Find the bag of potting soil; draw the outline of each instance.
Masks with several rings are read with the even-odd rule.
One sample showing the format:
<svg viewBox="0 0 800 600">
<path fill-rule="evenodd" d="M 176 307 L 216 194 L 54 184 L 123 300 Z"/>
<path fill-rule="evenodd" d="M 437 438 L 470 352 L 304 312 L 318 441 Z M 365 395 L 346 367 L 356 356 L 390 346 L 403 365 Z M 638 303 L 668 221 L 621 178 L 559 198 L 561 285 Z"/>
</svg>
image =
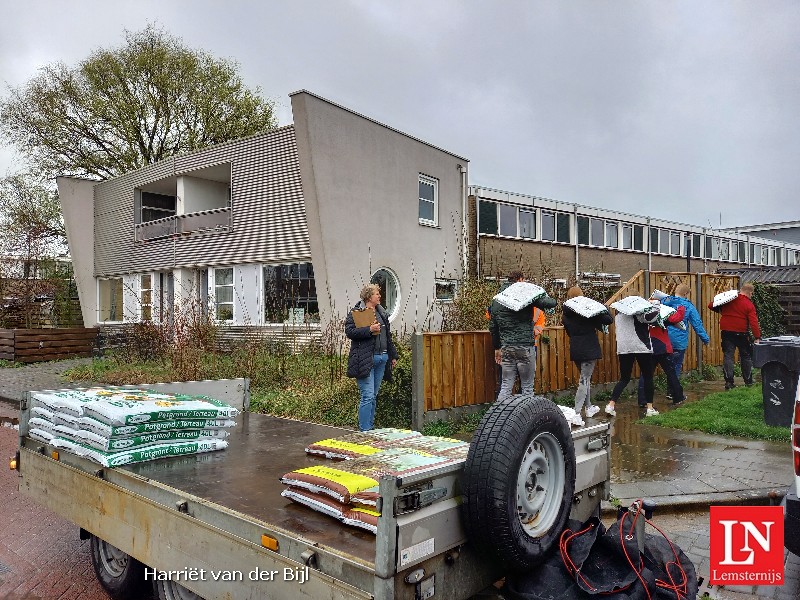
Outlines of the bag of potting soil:
<svg viewBox="0 0 800 600">
<path fill-rule="evenodd" d="M 717 308 L 734 300 L 740 293 L 736 290 L 728 290 L 723 292 L 722 292 L 715 295 L 712 301 L 712 308 Z"/>
<path fill-rule="evenodd" d="M 34 405 L 31 409 L 31 416 L 41 418 L 50 422 L 54 424 L 54 412 L 42 406 L 38 406 Z"/>
<path fill-rule="evenodd" d="M 149 433 L 128 437 L 115 437 L 109 438 L 85 429 L 77 430 L 73 439 L 99 450 L 106 452 L 112 452 L 143 447 L 164 442 L 179 441 L 190 441 L 204 439 L 226 439 L 229 435 L 228 431 L 221 429 L 191 430 L 180 430 Z"/>
<path fill-rule="evenodd" d="M 143 423 L 135 425 L 109 425 L 90 416 L 84 416 L 79 420 L 80 428 L 87 430 L 107 438 L 122 437 L 127 437 L 141 434 L 190 429 L 226 429 L 235 427 L 236 421 L 229 419 L 177 419 L 169 421 L 156 421 Z"/>
<path fill-rule="evenodd" d="M 50 430 L 46 430 L 41 428 L 32 427 L 28 433 L 29 437 L 46 443 L 51 444 L 55 436 Z"/>
<path fill-rule="evenodd" d="M 493 300 L 513 311 L 518 311 L 525 307 L 530 305 L 541 297 L 546 295 L 546 290 L 539 286 L 529 282 L 516 282 L 494 296 Z"/>
<path fill-rule="evenodd" d="M 221 450 L 227 447 L 227 441 L 218 439 L 206 440 L 165 442 L 141 448 L 114 452 L 104 452 L 87 445 L 58 437 L 54 439 L 52 443 L 78 455 L 94 461 L 106 467 L 112 467 L 148 461 L 166 457 L 188 455 Z"/>
<path fill-rule="evenodd" d="M 54 425 L 53 428 L 54 435 L 58 436 L 63 437 L 77 441 L 76 435 L 78 430 L 65 425 Z"/>
<path fill-rule="evenodd" d="M 51 421 L 44 419 L 40 417 L 34 417 L 29 420 L 29 427 L 32 429 L 37 429 L 42 430 L 52 435 L 55 435 L 55 424 Z"/>
<path fill-rule="evenodd" d="M 61 411 L 57 411 L 53 413 L 53 422 L 57 425 L 64 425 L 73 429 L 79 429 L 81 425 L 80 424 L 80 417 L 78 417 L 73 414 Z"/>
<path fill-rule="evenodd" d="M 31 406 L 35 408 L 40 407 L 54 413 L 60 412 L 79 417 L 83 415 L 84 407 L 88 403 L 97 401 L 96 397 L 85 396 L 80 393 L 80 390 L 66 390 L 64 391 L 34 392 L 31 395 Z"/>
<path fill-rule="evenodd" d="M 603 304 L 590 298 L 583 296 L 578 296 L 567 300 L 562 304 L 577 314 L 586 318 L 591 318 L 608 311 L 608 308 Z"/>
<path fill-rule="evenodd" d="M 153 395 L 149 397 L 145 396 L 140 399 L 123 398 L 89 403 L 84 406 L 85 414 L 109 425 L 134 425 L 148 422 L 181 419 L 231 419 L 237 416 L 239 411 L 226 403 L 208 397 L 179 395 L 157 398 Z"/>
<path fill-rule="evenodd" d="M 334 466 L 320 465 L 299 469 L 285 474 L 280 478 L 283 484 L 326 494 L 344 503 L 349 503 L 352 495 L 372 489 L 379 485 L 379 477 L 386 475 L 401 475 L 429 471 L 444 465 L 459 462 L 450 458 L 433 456 L 423 452 L 402 448 L 386 450 L 377 454 L 338 463 Z"/>
<path fill-rule="evenodd" d="M 384 448 L 406 448 L 427 453 L 436 456 L 465 460 L 470 447 L 470 443 L 460 440 L 435 436 L 416 436 L 385 443 Z"/>
<path fill-rule="evenodd" d="M 312 444 L 305 448 L 305 453 L 323 456 L 334 459 L 348 459 L 375 454 L 380 451 L 383 444 L 421 436 L 419 432 L 410 430 L 391 428 L 383 428 L 349 434 L 335 438 L 328 438 Z"/>
<path fill-rule="evenodd" d="M 281 496 L 308 507 L 316 511 L 333 517 L 341 521 L 348 506 L 338 501 L 327 495 L 312 492 L 301 488 L 290 487 L 282 491 Z"/>
<path fill-rule="evenodd" d="M 363 508 L 351 508 L 344 513 L 342 520 L 345 524 L 358 527 L 367 530 L 374 534 L 377 533 L 378 520 L 380 513 L 374 510 Z"/>
<path fill-rule="evenodd" d="M 637 315 L 651 311 L 654 307 L 652 303 L 646 299 L 639 296 L 628 296 L 611 304 L 611 306 L 619 312 L 626 315 L 631 316 Z"/>
</svg>

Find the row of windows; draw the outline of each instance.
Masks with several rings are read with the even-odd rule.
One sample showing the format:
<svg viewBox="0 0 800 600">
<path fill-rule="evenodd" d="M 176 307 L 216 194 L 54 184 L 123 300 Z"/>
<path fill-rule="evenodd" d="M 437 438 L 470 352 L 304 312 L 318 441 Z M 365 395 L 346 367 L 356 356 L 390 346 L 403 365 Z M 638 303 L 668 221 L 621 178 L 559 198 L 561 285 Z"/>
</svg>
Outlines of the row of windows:
<svg viewBox="0 0 800 600">
<path fill-rule="evenodd" d="M 577 215 L 575 227 L 578 245 L 655 253 L 661 254 L 765 265 L 800 265 L 800 250 L 786 249 L 785 255 L 782 248 L 750 243 L 724 238 L 624 222 L 616 220 Z M 487 201 L 478 200 L 478 233 L 484 234 L 543 241 L 566 243 L 574 243 L 572 228 L 573 214 L 543 209 L 527 208 Z M 537 230 L 537 217 L 541 220 L 540 226 Z"/>
</svg>

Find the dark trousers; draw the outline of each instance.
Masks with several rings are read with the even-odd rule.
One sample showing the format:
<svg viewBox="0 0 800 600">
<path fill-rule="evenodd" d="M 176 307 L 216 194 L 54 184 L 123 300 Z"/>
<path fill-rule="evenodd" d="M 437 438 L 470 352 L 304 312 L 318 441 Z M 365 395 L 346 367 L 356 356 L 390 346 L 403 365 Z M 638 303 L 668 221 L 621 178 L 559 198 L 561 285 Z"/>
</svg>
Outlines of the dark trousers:
<svg viewBox="0 0 800 600">
<path fill-rule="evenodd" d="M 618 400 L 631 378 L 634 362 L 638 363 L 639 367 L 641 371 L 643 380 L 645 404 L 652 403 L 654 391 L 653 384 L 653 376 L 654 368 L 653 355 L 650 353 L 640 353 L 636 354 L 618 354 L 620 366 L 620 379 L 614 388 L 612 392 L 611 400 L 615 401 Z"/>
<path fill-rule="evenodd" d="M 721 331 L 721 340 L 723 355 L 723 373 L 726 384 L 733 385 L 734 381 L 734 353 L 738 348 L 743 379 L 746 385 L 752 385 L 752 345 L 748 334 L 728 331 Z"/>
<path fill-rule="evenodd" d="M 668 391 L 672 396 L 674 402 L 680 402 L 684 396 L 684 392 L 681 384 L 676 372 L 675 367 L 670 354 L 663 354 L 653 355 L 654 365 L 654 372 L 656 364 L 662 367 L 667 379 Z M 638 395 L 638 402 L 641 407 L 646 404 L 644 389 L 644 380 L 643 376 L 639 378 Z"/>
</svg>

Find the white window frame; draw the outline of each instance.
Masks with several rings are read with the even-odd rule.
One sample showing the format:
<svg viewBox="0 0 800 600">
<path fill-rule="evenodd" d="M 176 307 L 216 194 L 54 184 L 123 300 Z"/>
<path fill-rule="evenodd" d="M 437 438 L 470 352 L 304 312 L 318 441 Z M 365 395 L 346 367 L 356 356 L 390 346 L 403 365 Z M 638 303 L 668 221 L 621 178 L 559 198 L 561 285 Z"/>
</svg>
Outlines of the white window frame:
<svg viewBox="0 0 800 600">
<path fill-rule="evenodd" d="M 153 306 L 154 276 L 153 273 L 144 273 L 139 275 L 139 321 L 154 321 Z M 150 315 L 148 319 L 144 317 L 145 307 L 149 307 Z M 149 302 L 145 302 L 145 292 L 149 292 L 150 300 Z M 145 287 L 145 278 L 149 278 L 149 287 Z"/>
<path fill-rule="evenodd" d="M 420 225 L 438 227 L 439 209 L 439 203 L 438 192 L 439 180 L 435 178 L 419 173 L 418 178 L 418 221 Z M 419 185 L 430 185 L 433 189 L 433 220 L 431 220 L 424 218 L 419 215 L 419 203 L 424 202 L 431 202 L 427 199 L 423 199 L 419 193 Z M 498 231 L 499 229 L 499 219 L 498 221 Z"/>
<path fill-rule="evenodd" d="M 370 280 L 372 282 L 377 274 L 382 271 L 387 274 L 387 279 L 392 285 L 394 289 L 393 291 L 395 296 L 393 305 L 390 310 L 388 306 L 387 297 L 389 294 L 388 289 L 386 294 L 381 296 L 381 304 L 389 314 L 389 319 L 391 323 L 399 313 L 402 303 L 402 291 L 399 277 L 394 270 L 386 266 L 382 266 L 374 270 Z"/>
<path fill-rule="evenodd" d="M 437 302 L 444 303 L 450 303 L 454 300 L 458 290 L 458 281 L 455 279 L 436 278 L 434 282 L 435 289 L 434 290 L 434 297 Z M 450 289 L 453 291 L 448 295 L 444 296 L 440 295 L 440 289 L 444 288 Z"/>
<path fill-rule="evenodd" d="M 97 323 L 120 323 L 124 322 L 124 282 L 122 277 L 97 278 Z M 103 286 L 110 286 L 109 309 L 108 307 L 109 316 L 117 316 L 120 318 L 113 318 L 103 319 Z M 119 298 L 114 298 L 117 286 L 118 281 L 119 289 Z M 115 308 L 115 311 L 111 311 L 112 304 Z"/>
<path fill-rule="evenodd" d="M 209 270 L 209 292 L 211 307 L 211 314 L 215 322 L 222 323 L 233 323 L 235 312 L 234 303 L 236 294 L 235 281 L 236 272 L 234 267 L 216 267 Z M 231 270 L 231 283 L 227 284 L 217 285 L 217 271 Z M 231 288 L 231 301 L 220 301 L 217 297 L 217 288 L 227 288 Z M 230 306 L 230 319 L 220 319 L 216 316 L 221 305 Z"/>
<path fill-rule="evenodd" d="M 518 236 L 522 239 L 528 239 L 533 240 L 537 239 L 537 227 L 538 217 L 537 212 L 535 208 L 525 209 L 527 208 L 519 208 L 517 212 L 518 230 Z M 522 234 L 521 219 L 521 213 L 531 214 L 533 218 L 533 228 L 531 232 L 530 230 L 530 235 L 526 236 Z"/>
<path fill-rule="evenodd" d="M 632 224 L 622 223 L 621 226 L 622 233 L 621 238 L 621 245 L 623 250 L 633 250 L 634 244 L 634 230 Z M 629 239 L 626 246 L 626 234 Z"/>
<path fill-rule="evenodd" d="M 497 203 L 497 223 L 498 221 L 497 235 L 504 237 L 510 237 L 519 238 L 519 209 L 515 206 L 503 203 Z M 503 209 L 509 210 L 513 210 L 514 214 L 513 220 L 514 226 L 514 233 L 503 233 Z"/>
</svg>

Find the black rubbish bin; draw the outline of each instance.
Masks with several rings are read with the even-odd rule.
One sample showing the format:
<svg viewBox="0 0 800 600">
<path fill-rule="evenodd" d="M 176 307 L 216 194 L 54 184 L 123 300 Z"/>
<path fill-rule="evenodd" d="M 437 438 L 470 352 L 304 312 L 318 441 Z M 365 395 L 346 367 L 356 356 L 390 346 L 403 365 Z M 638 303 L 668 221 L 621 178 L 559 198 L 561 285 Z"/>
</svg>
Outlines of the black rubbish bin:
<svg viewBox="0 0 800 600">
<path fill-rule="evenodd" d="M 766 424 L 772 426 L 790 426 L 793 421 L 793 413 L 795 400 L 800 372 L 800 336 L 778 336 L 763 339 L 753 347 L 753 365 L 761 369 L 762 385 L 765 419 Z"/>
</svg>

